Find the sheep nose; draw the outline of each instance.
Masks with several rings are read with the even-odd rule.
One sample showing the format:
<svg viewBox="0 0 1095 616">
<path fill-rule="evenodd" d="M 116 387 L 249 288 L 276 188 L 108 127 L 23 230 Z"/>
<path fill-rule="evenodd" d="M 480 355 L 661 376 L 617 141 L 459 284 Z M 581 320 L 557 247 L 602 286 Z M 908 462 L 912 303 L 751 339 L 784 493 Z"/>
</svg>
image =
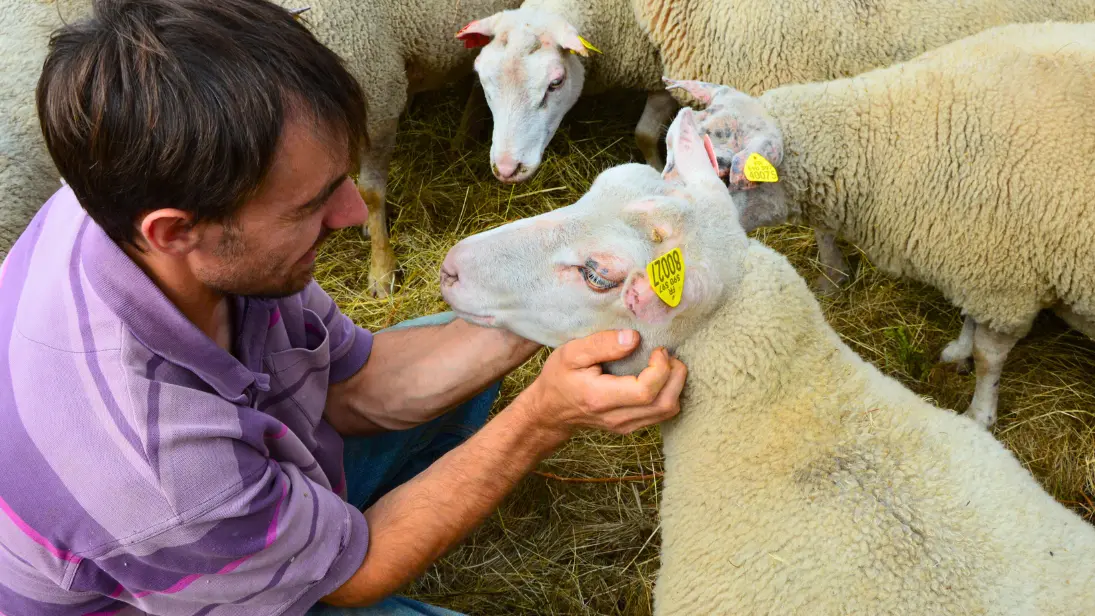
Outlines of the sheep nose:
<svg viewBox="0 0 1095 616">
<path fill-rule="evenodd" d="M 510 154 L 505 154 L 500 156 L 494 165 L 492 170 L 494 174 L 498 179 L 503 181 L 511 179 L 521 173 L 524 169 L 524 165 L 516 161 Z"/>
<path fill-rule="evenodd" d="M 440 273 L 440 284 L 442 288 L 450 288 L 456 285 L 460 279 L 453 255 L 451 250 L 442 263 Z"/>
</svg>

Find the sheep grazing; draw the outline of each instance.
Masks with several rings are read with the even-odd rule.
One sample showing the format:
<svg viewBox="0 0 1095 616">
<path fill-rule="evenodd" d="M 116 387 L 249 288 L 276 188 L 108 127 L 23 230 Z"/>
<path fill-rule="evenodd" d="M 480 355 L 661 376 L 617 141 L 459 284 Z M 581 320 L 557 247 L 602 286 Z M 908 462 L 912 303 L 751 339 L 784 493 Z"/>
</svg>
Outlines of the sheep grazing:
<svg viewBox="0 0 1095 616">
<path fill-rule="evenodd" d="M 388 173 L 400 118 L 413 94 L 447 86 L 471 74 L 475 53 L 453 39 L 453 32 L 476 16 L 516 7 L 520 0 L 463 0 L 459 2 L 438 2 L 431 0 L 378 0 L 368 3 L 345 0 L 274 0 L 279 4 L 292 9 L 308 7 L 300 18 L 319 40 L 343 58 L 349 70 L 361 83 L 367 100 L 369 142 L 362 153 L 357 185 L 369 209 L 369 219 L 364 231 L 370 238 L 369 293 L 375 297 L 386 297 L 395 290 L 398 263 L 389 239 L 386 198 Z M 465 114 L 474 115 L 476 106 L 482 106 L 482 92 L 474 90 Z"/>
<path fill-rule="evenodd" d="M 877 0 L 858 2 L 843 0 L 760 0 L 750 3 L 726 0 L 526 0 L 519 9 L 500 12 L 470 23 L 457 35 L 469 45 L 483 48 L 475 64 L 495 121 L 490 158 L 495 175 L 505 183 L 523 182 L 534 175 L 558 126 L 580 96 L 615 89 L 639 89 L 648 92 L 647 105 L 636 128 L 636 138 L 647 163 L 660 170 L 663 163 L 657 147 L 662 128 L 679 107 L 673 99 L 665 99 L 659 79 L 663 74 L 730 84 L 751 95 L 784 84 L 840 78 L 912 58 L 923 52 L 998 24 L 1050 21 L 1095 21 L 1095 1 L 1065 0 L 1050 3 L 1025 0 Z M 604 53 L 590 53 L 583 40 Z"/>
<path fill-rule="evenodd" d="M 824 268 L 822 291 L 826 277 L 844 280 L 848 267 L 834 239 L 838 235 L 857 245 L 884 273 L 913 279 L 936 288 L 966 316 L 961 335 L 941 353 L 941 361 L 965 366 L 972 356 L 978 381 L 967 413 L 987 428 L 996 423 L 998 382 L 1009 350 L 1028 333 L 1040 309 L 1052 309 L 1078 330 L 1095 336 L 1095 257 L 1089 231 L 1095 227 L 1095 189 L 1089 167 L 1095 147 L 1095 24 L 1048 23 L 999 26 L 928 52 L 915 59 L 852 78 L 775 88 L 754 99 L 729 87 L 700 82 L 670 82 L 711 104 L 703 122 L 722 128 L 710 133 L 728 182 L 743 190 L 745 227 L 789 221 L 810 224 L 819 234 L 819 256 Z M 780 180 L 759 185 L 743 178 L 740 165 L 755 143 L 767 145 Z M 725 166 L 730 151 L 737 167 Z"/>
<path fill-rule="evenodd" d="M 61 186 L 59 174 L 45 146 L 35 106 L 35 89 L 47 51 L 49 32 L 63 24 L 62 19 L 69 20 L 88 12 L 91 0 L 0 0 L 0 55 L 3 59 L 3 67 L 0 71 L 0 192 L 3 196 L 0 202 L 0 260 L 2 260 L 41 206 Z"/>
<path fill-rule="evenodd" d="M 656 50 L 642 33 L 627 0 L 526 0 L 519 9 L 503 11 L 469 23 L 456 35 L 471 48 L 483 47 L 474 63 L 494 119 L 490 158 L 493 174 L 503 183 L 519 183 L 533 177 L 541 162 L 543 153 L 567 111 L 572 108 L 582 94 L 596 94 L 619 88 L 647 91 L 646 106 L 635 130 L 635 140 L 647 163 L 659 169 L 664 165 L 658 148 L 663 128 L 672 118 L 679 105 L 660 87 L 661 67 Z"/>
<path fill-rule="evenodd" d="M 661 566 L 653 593 L 656 615 L 800 613 L 805 614 L 1087 614 L 1095 603 L 1095 528 L 1052 498 L 1006 448 L 969 418 L 933 406 L 855 354 L 826 322 L 816 298 L 785 257 L 746 235 L 736 213 L 743 193 L 729 193 L 715 171 L 715 149 L 700 142 L 692 110 L 685 108 L 671 130 L 678 180 L 665 180 L 650 166 L 632 163 L 603 171 L 579 202 L 464 239 L 452 248 L 442 265 L 443 295 L 459 316 L 481 324 L 505 328 L 549 346 L 605 329 L 634 328 L 645 340 L 637 357 L 605 367 L 615 374 L 637 374 L 653 346 L 666 345 L 690 367 L 679 416 L 662 425 L 666 468 L 661 503 Z M 646 266 L 678 248 L 684 258 L 681 301 L 673 308 L 652 290 Z"/>
</svg>

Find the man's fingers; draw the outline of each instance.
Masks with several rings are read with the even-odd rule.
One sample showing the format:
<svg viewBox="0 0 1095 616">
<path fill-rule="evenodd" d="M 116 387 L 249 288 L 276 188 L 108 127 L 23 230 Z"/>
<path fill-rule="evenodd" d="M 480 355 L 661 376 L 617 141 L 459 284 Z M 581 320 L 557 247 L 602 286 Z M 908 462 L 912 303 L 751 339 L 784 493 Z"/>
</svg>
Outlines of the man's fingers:
<svg viewBox="0 0 1095 616">
<path fill-rule="evenodd" d="M 679 398 L 685 384 L 687 375 L 687 366 L 675 357 L 669 361 L 671 372 L 653 405 L 659 407 L 665 408 L 674 407 L 679 410 Z"/>
<path fill-rule="evenodd" d="M 627 376 L 601 375 L 596 378 L 596 387 L 592 389 L 588 403 L 594 410 L 624 407 L 644 406 L 652 404 L 671 375 L 670 359 L 668 354 L 662 347 L 652 351 L 648 366 L 637 376 Z"/>
<path fill-rule="evenodd" d="M 564 366 L 570 369 L 578 369 L 587 368 L 602 363 L 622 359 L 628 356 L 639 344 L 639 333 L 632 330 L 609 330 L 596 333 L 586 337 L 570 341 L 558 349 L 561 362 Z"/>
</svg>

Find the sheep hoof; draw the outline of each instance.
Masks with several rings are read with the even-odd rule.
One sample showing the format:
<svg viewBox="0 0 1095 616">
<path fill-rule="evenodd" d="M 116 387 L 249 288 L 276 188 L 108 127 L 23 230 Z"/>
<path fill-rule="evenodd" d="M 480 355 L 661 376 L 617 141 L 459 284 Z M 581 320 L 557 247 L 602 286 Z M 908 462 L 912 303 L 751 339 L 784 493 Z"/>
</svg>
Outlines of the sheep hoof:
<svg viewBox="0 0 1095 616">
<path fill-rule="evenodd" d="M 377 299 L 383 299 L 394 293 L 396 288 L 396 273 L 394 270 L 390 271 L 378 271 L 371 267 L 368 282 L 368 291 L 370 296 Z"/>
<path fill-rule="evenodd" d="M 370 238 L 370 234 L 368 226 L 368 224 L 362 224 L 360 228 L 363 238 L 368 239 Z"/>
</svg>

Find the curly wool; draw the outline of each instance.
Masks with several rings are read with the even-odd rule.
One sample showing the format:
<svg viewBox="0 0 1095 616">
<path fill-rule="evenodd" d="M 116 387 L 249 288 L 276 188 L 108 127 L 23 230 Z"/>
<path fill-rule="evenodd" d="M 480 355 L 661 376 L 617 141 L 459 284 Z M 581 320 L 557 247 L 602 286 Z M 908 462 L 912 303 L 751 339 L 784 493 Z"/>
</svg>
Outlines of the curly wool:
<svg viewBox="0 0 1095 616">
<path fill-rule="evenodd" d="M 631 0 L 640 25 L 658 49 L 667 74 L 676 79 L 694 79 L 722 83 L 753 95 L 781 85 L 847 77 L 874 68 L 909 59 L 921 53 L 994 26 L 1012 23 L 1095 20 L 1095 4 L 1089 0 L 1061 0 L 1057 2 L 1031 2 L 1027 0 L 987 0 L 955 2 L 950 0 L 878 0 L 859 2 L 833 0 L 805 3 L 798 0 L 758 0 L 751 2 L 728 0 Z"/>
<path fill-rule="evenodd" d="M 828 325 L 812 292 L 784 256 L 751 239 L 742 284 L 717 313 L 677 349 L 690 371 L 679 416 L 663 425 L 665 482 L 660 511 L 662 544 L 661 565 L 654 591 L 655 615 L 730 614 L 1033 614 L 1080 615 L 1095 605 L 1095 528 L 1053 499 L 1003 445 L 968 418 L 934 407 L 854 353 Z"/>
<path fill-rule="evenodd" d="M 1040 309 L 1064 305 L 1089 322 L 1095 317 L 1095 252 L 1091 248 L 1091 229 L 1095 228 L 1095 185 L 1089 172 L 1095 146 L 1095 24 L 1051 24 L 1002 26 L 927 53 L 914 60 L 844 80 L 780 87 L 758 98 L 780 125 L 786 149 L 780 172 L 788 195 L 809 225 L 835 231 L 863 251 L 883 271 L 931 285 L 980 324 L 1017 337 L 1025 337 Z"/>
<path fill-rule="evenodd" d="M 3 202 L 0 206 L 0 260 L 5 256 L 38 210 L 60 186 L 60 175 L 49 154 L 42 135 L 35 104 L 35 89 L 47 51 L 49 32 L 66 22 L 78 18 L 90 10 L 90 0 L 0 0 L 0 55 L 3 59 L 3 66 L 0 70 L 0 191 L 3 195 Z"/>
</svg>

